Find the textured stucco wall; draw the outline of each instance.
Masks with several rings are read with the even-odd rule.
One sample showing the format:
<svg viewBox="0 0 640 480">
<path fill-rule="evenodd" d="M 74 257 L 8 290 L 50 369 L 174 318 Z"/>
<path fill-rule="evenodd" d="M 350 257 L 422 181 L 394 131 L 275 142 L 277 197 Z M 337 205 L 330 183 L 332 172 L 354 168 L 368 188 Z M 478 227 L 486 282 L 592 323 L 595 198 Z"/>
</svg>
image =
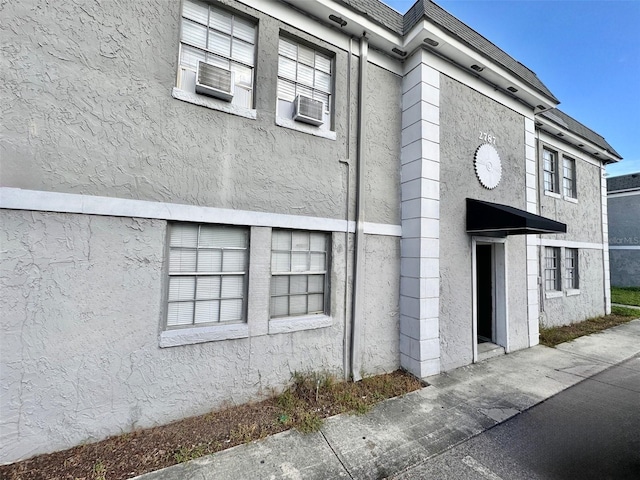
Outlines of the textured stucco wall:
<svg viewBox="0 0 640 480">
<path fill-rule="evenodd" d="M 287 384 L 293 371 L 323 370 L 342 375 L 344 283 L 338 280 L 344 270 L 344 236 L 334 234 L 331 303 L 334 321 L 331 327 L 286 334 L 253 336 L 249 338 L 159 349 L 158 328 L 161 323 L 165 222 L 83 215 L 68 215 L 2 210 L 2 294 L 1 376 L 2 446 L 0 461 L 10 461 L 36 453 L 69 447 L 78 443 L 199 414 L 227 403 L 242 403 Z M 380 301 L 375 310 L 386 313 L 388 302 Z M 385 361 L 381 369 L 393 368 L 393 362 Z M 380 370 L 381 364 L 372 362 L 372 370 Z"/>
<path fill-rule="evenodd" d="M 466 232 L 466 197 L 509 205 L 525 210 L 525 143 L 524 118 L 510 109 L 446 76 L 440 75 L 440 139 L 441 143 L 440 158 L 440 277 L 440 333 L 442 370 L 447 370 L 471 363 L 472 359 L 472 288 L 471 238 Z M 526 254 L 524 236 L 510 236 L 507 241 L 510 342 L 514 348 L 525 348 L 527 339 Z M 502 177 L 499 185 L 493 190 L 485 189 L 478 180 L 474 168 L 474 153 L 484 141 L 479 138 L 479 131 L 488 132 L 497 137 L 496 147 L 502 162 Z"/>
<path fill-rule="evenodd" d="M 615 286 L 640 286 L 640 191 L 632 195 L 622 196 L 609 196 L 608 201 L 609 250 L 610 260 L 611 284 Z"/>
<path fill-rule="evenodd" d="M 540 324 L 545 327 L 564 325 L 581 321 L 591 317 L 599 316 L 604 314 L 604 298 L 603 255 L 602 250 L 590 249 L 579 249 L 579 270 L 580 282 L 578 295 L 566 296 L 566 292 L 562 297 L 552 298 L 543 298 L 542 310 Z"/>
<path fill-rule="evenodd" d="M 356 141 L 352 139 L 347 153 L 347 52 L 236 2 L 225 2 L 257 19 L 259 25 L 255 90 L 256 121 L 178 101 L 170 96 L 176 80 L 179 32 L 180 2 L 155 1 L 91 3 L 31 1 L 4 3 L 0 31 L 5 45 L 0 76 L 0 96 L 3 100 L 2 185 L 28 189 L 77 193 L 325 217 L 343 218 L 346 204 L 344 168 L 337 160 L 355 156 Z M 335 54 L 335 141 L 276 126 L 275 121 L 278 40 L 281 29 Z M 377 121 L 398 115 L 387 110 L 399 102 L 398 81 L 372 64 L 368 95 L 371 124 L 369 139 L 376 139 L 368 151 L 373 167 L 384 166 L 385 174 L 394 175 L 387 163 L 399 150 L 399 119 L 385 132 L 380 130 L 391 123 Z M 372 221 L 398 224 L 397 192 L 373 183 L 368 187 L 372 196 Z M 352 114 L 357 112 L 357 74 L 352 75 Z M 357 61 L 353 61 L 352 71 L 357 73 Z"/>
</svg>

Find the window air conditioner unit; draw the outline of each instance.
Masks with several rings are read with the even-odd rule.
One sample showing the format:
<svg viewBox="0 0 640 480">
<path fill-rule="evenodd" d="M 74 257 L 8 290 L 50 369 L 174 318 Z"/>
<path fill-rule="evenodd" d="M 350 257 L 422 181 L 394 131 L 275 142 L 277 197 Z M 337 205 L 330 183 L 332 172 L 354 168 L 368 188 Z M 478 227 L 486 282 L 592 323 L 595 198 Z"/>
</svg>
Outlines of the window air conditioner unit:
<svg viewBox="0 0 640 480">
<path fill-rule="evenodd" d="M 233 98 L 234 94 L 234 77 L 233 72 L 199 60 L 196 76 L 196 84 L 195 89 L 196 93 L 214 97 L 230 102 Z"/>
<path fill-rule="evenodd" d="M 324 101 L 316 100 L 303 95 L 299 95 L 295 98 L 293 119 L 297 121 L 307 123 L 312 125 L 319 126 L 323 124 Z"/>
</svg>

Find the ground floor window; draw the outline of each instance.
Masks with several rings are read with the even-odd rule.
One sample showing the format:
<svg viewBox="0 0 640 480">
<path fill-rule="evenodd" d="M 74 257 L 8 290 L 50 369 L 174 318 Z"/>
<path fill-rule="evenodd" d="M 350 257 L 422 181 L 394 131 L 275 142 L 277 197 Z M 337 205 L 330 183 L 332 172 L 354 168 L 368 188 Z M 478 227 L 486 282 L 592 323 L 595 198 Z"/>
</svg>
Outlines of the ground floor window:
<svg viewBox="0 0 640 480">
<path fill-rule="evenodd" d="M 274 318 L 312 314 L 322 314 L 326 312 L 326 298 L 328 262 L 328 236 L 324 233 L 289 230 L 273 230 L 272 237 L 271 270 L 271 298 L 270 317 Z"/>
<path fill-rule="evenodd" d="M 565 279 L 565 288 L 568 289 L 575 290 L 579 288 L 578 249 L 570 248 L 565 248 Z"/>
<path fill-rule="evenodd" d="M 560 247 L 545 247 L 545 266 L 544 270 L 545 286 L 545 291 L 561 291 L 560 253 Z"/>
<path fill-rule="evenodd" d="M 212 225 L 176 223 L 169 226 L 169 278 L 166 323 L 167 328 L 181 327 L 245 321 L 246 281 L 248 262 L 248 248 L 249 234 L 247 228 Z"/>
</svg>

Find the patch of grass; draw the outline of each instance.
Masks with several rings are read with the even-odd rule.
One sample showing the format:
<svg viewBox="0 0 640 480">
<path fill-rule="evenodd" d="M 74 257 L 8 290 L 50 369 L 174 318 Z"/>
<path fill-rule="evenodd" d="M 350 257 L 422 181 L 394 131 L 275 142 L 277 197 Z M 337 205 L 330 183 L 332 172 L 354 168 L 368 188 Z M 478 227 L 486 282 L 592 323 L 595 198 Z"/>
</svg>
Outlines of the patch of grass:
<svg viewBox="0 0 640 480">
<path fill-rule="evenodd" d="M 582 336 L 589 335 L 630 321 L 640 317 L 640 311 L 629 308 L 613 306 L 611 315 L 602 316 L 588 319 L 582 322 L 572 324 L 560 327 L 542 328 L 540 331 L 540 343 L 550 347 L 554 347 L 559 344 L 573 340 Z"/>
<path fill-rule="evenodd" d="M 93 479 L 96 480 L 106 480 L 106 472 L 107 472 L 106 468 L 104 464 L 101 460 L 98 460 L 93 466 Z"/>
<path fill-rule="evenodd" d="M 640 306 L 640 287 L 611 287 L 612 302 L 627 305 Z"/>
</svg>

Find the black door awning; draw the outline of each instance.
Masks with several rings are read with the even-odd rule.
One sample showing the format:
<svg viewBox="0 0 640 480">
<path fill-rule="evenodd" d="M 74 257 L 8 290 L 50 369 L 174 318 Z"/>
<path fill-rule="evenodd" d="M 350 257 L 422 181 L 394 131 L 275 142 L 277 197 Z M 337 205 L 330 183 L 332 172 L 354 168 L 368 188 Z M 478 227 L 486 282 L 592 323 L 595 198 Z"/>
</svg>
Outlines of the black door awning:
<svg viewBox="0 0 640 480">
<path fill-rule="evenodd" d="M 565 224 L 509 206 L 471 199 L 467 197 L 467 233 L 472 233 L 478 235 L 499 236 L 526 234 L 566 233 L 567 229 Z"/>
</svg>

